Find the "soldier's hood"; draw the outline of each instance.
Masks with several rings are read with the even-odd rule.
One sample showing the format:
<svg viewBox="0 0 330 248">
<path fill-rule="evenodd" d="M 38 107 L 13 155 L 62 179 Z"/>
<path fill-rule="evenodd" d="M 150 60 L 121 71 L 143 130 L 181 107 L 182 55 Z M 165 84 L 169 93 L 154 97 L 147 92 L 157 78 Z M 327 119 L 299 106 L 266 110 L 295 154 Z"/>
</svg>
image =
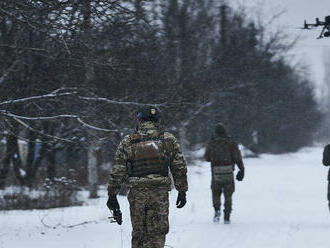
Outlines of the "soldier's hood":
<svg viewBox="0 0 330 248">
<path fill-rule="evenodd" d="M 137 133 L 143 135 L 148 135 L 154 133 L 154 132 L 159 130 L 159 124 L 154 122 L 148 121 L 144 122 L 139 123 L 137 130 Z"/>
</svg>

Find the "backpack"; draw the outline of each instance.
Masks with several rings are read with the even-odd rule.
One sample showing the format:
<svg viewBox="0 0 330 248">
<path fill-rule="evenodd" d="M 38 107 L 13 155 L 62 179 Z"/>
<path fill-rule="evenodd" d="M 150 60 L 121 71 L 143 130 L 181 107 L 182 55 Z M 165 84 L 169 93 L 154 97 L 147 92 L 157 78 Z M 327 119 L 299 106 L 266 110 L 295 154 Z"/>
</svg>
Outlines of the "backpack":
<svg viewBox="0 0 330 248">
<path fill-rule="evenodd" d="M 165 146 L 164 142 L 163 133 L 156 132 L 152 135 L 145 135 L 133 134 L 131 137 L 131 143 L 132 157 L 128 160 L 127 165 L 128 175 L 131 177 L 141 177 L 153 174 L 164 176 L 168 176 L 168 168 L 169 164 L 167 158 L 165 154 Z"/>
<path fill-rule="evenodd" d="M 323 156 L 323 161 L 322 161 L 324 165 L 329 166 L 330 166 L 330 144 L 329 144 L 324 147 Z"/>
</svg>

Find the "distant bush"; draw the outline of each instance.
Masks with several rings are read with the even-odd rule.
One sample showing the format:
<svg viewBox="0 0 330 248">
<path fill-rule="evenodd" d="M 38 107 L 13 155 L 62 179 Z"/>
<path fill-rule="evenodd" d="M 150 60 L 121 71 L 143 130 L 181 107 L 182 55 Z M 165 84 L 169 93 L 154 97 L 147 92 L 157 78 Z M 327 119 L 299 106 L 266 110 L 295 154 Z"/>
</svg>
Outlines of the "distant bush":
<svg viewBox="0 0 330 248">
<path fill-rule="evenodd" d="M 44 209 L 60 207 L 64 207 L 76 205 L 81 205 L 81 203 L 78 199 L 78 189 L 79 189 L 76 185 L 76 181 L 65 177 L 55 178 L 53 180 L 47 179 L 45 181 L 39 188 L 35 189 L 30 189 L 26 187 L 20 188 L 9 188 L 6 190 L 0 191 L 0 210 L 25 209 Z"/>
</svg>

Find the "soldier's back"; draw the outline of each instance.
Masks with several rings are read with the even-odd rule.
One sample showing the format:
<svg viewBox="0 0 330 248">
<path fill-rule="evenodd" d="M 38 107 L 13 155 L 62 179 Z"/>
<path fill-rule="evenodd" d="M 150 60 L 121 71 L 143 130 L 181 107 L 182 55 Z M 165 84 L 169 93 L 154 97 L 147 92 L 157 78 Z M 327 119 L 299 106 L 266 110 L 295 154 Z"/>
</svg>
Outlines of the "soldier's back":
<svg viewBox="0 0 330 248">
<path fill-rule="evenodd" d="M 209 154 L 210 160 L 213 165 L 218 165 L 216 164 L 222 165 L 226 165 L 233 164 L 232 157 L 232 152 L 233 140 L 229 137 L 216 137 L 218 138 L 214 138 L 210 141 L 209 148 Z"/>
</svg>

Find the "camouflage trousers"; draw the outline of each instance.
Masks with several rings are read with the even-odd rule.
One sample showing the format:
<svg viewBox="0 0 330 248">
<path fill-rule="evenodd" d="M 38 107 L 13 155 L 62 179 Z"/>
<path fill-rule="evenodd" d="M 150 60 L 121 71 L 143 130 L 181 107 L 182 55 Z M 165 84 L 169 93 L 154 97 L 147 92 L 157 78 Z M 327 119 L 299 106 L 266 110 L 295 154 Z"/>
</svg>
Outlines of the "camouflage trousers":
<svg viewBox="0 0 330 248">
<path fill-rule="evenodd" d="M 224 212 L 225 216 L 229 216 L 232 210 L 232 196 L 235 190 L 235 186 L 234 179 L 229 182 L 224 183 L 215 181 L 212 181 L 211 190 L 212 188 L 212 194 L 213 206 L 215 210 L 219 210 L 221 205 L 221 198 L 222 192 L 224 195 Z"/>
<path fill-rule="evenodd" d="M 165 244 L 165 237 L 169 230 L 169 225 L 168 218 L 169 210 L 168 189 L 150 188 L 136 188 L 130 190 L 128 197 L 130 205 L 130 211 L 132 227 L 132 248 L 164 248 Z"/>
</svg>

